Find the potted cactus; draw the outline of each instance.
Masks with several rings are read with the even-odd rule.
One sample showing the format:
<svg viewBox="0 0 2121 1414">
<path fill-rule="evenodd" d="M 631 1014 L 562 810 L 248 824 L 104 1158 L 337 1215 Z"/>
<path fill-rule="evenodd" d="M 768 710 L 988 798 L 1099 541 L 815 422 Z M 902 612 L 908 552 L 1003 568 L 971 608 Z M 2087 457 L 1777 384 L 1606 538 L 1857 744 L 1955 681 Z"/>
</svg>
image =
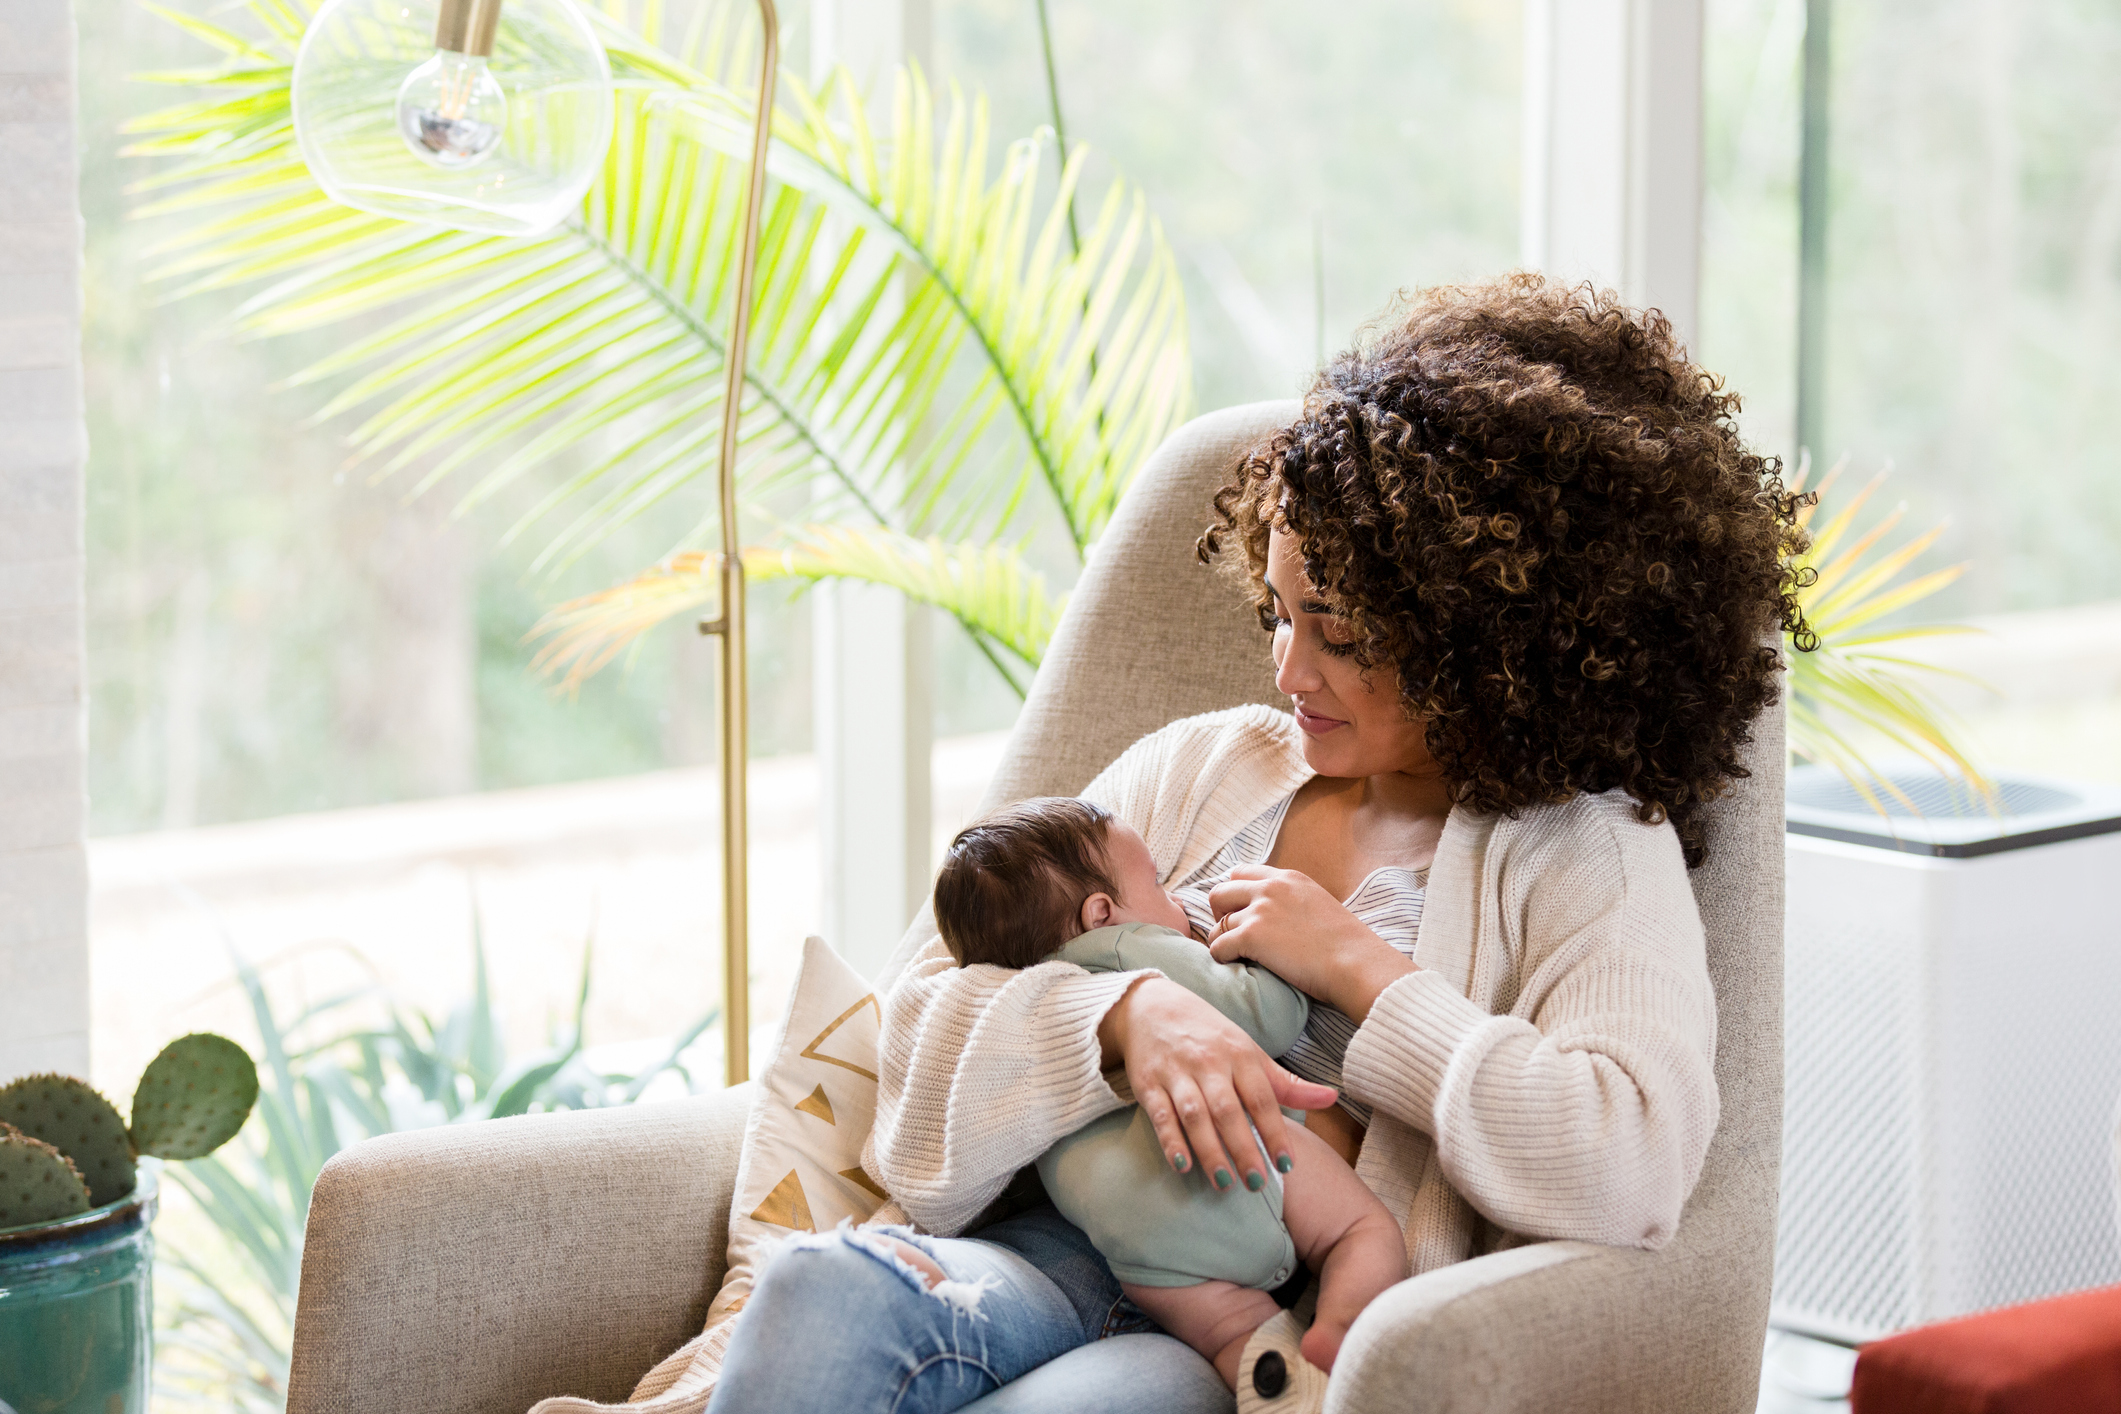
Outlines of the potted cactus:
<svg viewBox="0 0 2121 1414">
<path fill-rule="evenodd" d="M 199 1033 L 172 1042 L 150 1063 L 133 1096 L 130 1123 L 88 1083 L 65 1075 L 33 1075 L 0 1086 L 0 1410 L 22 1414 L 146 1414 L 152 1349 L 150 1291 L 152 1243 L 148 1228 L 156 1207 L 159 1160 L 200 1158 L 236 1135 L 259 1094 L 255 1065 L 239 1045 L 218 1035 Z"/>
</svg>

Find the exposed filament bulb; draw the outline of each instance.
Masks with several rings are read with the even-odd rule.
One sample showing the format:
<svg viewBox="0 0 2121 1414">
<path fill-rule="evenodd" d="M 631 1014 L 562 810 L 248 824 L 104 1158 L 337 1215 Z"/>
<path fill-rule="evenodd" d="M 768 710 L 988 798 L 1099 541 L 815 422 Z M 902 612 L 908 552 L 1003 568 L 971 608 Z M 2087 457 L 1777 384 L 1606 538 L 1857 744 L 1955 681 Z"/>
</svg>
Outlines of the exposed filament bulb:
<svg viewBox="0 0 2121 1414">
<path fill-rule="evenodd" d="M 399 89 L 396 106 L 399 130 L 412 153 L 435 166 L 456 170 L 477 164 L 498 148 L 506 121 L 506 98 L 485 57 L 440 48 L 433 56 L 410 72 Z"/>
</svg>

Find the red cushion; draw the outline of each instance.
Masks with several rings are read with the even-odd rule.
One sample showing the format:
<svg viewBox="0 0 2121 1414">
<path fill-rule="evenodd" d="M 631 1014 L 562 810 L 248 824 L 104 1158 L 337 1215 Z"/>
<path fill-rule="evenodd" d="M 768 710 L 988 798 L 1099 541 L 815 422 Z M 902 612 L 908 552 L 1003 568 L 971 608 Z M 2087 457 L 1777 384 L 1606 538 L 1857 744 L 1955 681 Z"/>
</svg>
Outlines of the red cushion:
<svg viewBox="0 0 2121 1414">
<path fill-rule="evenodd" d="M 1860 1350 L 1851 1391 L 1852 1414 L 2101 1414 L 2121 1414 L 2121 1285 L 2058 1297 L 1936 1324 L 1873 1342 Z"/>
</svg>

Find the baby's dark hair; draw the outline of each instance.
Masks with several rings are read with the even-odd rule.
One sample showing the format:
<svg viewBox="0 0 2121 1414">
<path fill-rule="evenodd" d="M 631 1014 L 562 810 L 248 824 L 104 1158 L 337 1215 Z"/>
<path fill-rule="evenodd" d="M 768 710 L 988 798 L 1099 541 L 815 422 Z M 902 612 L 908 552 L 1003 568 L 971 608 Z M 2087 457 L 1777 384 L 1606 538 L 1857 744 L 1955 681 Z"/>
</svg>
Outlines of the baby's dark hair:
<svg viewBox="0 0 2121 1414">
<path fill-rule="evenodd" d="M 933 912 L 944 943 L 960 965 L 984 963 L 1024 969 L 1044 960 L 1082 931 L 1079 920 L 1082 902 L 1097 892 L 1119 897 L 1106 855 L 1109 812 L 1089 801 L 1065 797 L 1036 797 L 1002 807 L 959 833 L 948 848 L 934 887 Z"/>
</svg>

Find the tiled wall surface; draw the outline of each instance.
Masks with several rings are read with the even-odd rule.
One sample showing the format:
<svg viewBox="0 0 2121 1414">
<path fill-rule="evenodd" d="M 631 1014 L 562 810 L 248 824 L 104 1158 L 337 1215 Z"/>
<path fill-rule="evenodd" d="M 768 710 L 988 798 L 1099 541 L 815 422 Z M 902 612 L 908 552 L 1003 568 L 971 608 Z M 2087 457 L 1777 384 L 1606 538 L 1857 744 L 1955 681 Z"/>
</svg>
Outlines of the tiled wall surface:
<svg viewBox="0 0 2121 1414">
<path fill-rule="evenodd" d="M 82 470 L 85 451 L 79 342 L 81 251 L 75 136 L 74 32 L 69 0 L 0 0 L 0 1077 L 51 1067 L 86 1073 L 88 1058 L 88 979 L 85 854 Z"/>
</svg>

